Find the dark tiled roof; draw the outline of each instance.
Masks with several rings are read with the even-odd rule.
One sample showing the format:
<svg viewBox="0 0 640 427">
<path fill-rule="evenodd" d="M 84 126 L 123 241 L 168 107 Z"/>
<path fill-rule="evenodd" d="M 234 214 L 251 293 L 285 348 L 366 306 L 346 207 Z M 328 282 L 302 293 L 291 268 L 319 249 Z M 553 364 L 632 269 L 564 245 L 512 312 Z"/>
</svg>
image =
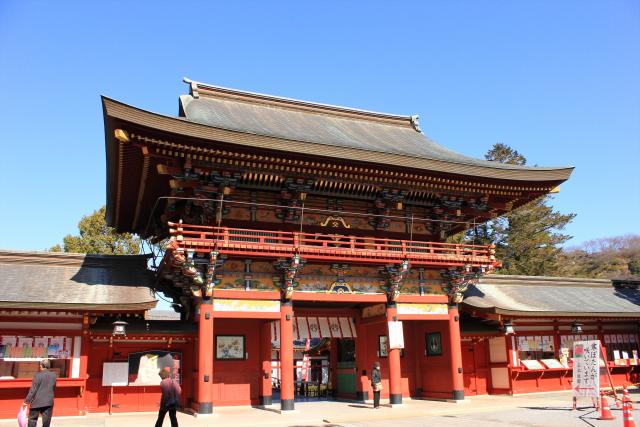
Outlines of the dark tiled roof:
<svg viewBox="0 0 640 427">
<path fill-rule="evenodd" d="M 219 148 L 219 142 L 256 149 L 291 153 L 420 170 L 504 180 L 540 182 L 551 188 L 568 179 L 574 167 L 535 167 L 511 165 L 472 158 L 449 150 L 435 143 L 417 130 L 415 116 L 402 116 L 351 109 L 246 92 L 191 82 L 191 94 L 180 97 L 180 117 L 176 118 L 139 109 L 102 96 L 107 145 L 114 142 L 112 126 L 120 126 L 123 122 L 160 132 L 196 139 Z"/>
<path fill-rule="evenodd" d="M 24 252 L 0 250 L 0 307 L 7 308 L 89 309 L 115 311 L 138 311 L 152 308 L 156 305 L 156 301 L 149 287 L 153 276 L 146 266 L 147 256 L 115 256 L 33 252 Z"/>
<path fill-rule="evenodd" d="M 472 158 L 455 152 L 437 144 L 416 129 L 416 116 L 402 116 L 351 109 L 235 90 L 190 81 L 192 94 L 180 96 L 180 113 L 186 120 L 218 128 L 287 140 L 389 154 L 504 170 L 536 171 L 564 170 L 567 178 L 572 168 L 534 167 L 518 166 Z"/>
<path fill-rule="evenodd" d="M 463 303 L 467 308 L 494 313 L 533 316 L 570 316 L 633 317 L 640 318 L 640 293 L 639 289 L 614 287 L 610 280 L 548 277 L 491 275 L 481 279 L 479 283 L 467 291 Z"/>
<path fill-rule="evenodd" d="M 146 320 L 157 321 L 165 320 L 169 321 L 180 320 L 180 313 L 173 310 L 164 310 L 155 309 L 149 310 L 146 314 Z"/>
</svg>

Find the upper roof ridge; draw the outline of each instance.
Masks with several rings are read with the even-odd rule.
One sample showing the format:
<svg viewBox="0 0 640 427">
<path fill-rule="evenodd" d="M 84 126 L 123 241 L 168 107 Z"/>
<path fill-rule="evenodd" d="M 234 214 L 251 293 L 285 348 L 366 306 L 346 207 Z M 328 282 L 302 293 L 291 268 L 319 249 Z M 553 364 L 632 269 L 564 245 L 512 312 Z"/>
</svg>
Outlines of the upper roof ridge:
<svg viewBox="0 0 640 427">
<path fill-rule="evenodd" d="M 194 98 L 224 98 L 251 103 L 294 110 L 354 118 L 378 121 L 386 123 L 411 127 L 418 132 L 421 132 L 418 115 L 401 115 L 378 112 L 367 110 L 308 101 L 254 92 L 240 90 L 194 81 L 184 76 L 183 81 L 190 85 L 190 95 Z"/>
</svg>

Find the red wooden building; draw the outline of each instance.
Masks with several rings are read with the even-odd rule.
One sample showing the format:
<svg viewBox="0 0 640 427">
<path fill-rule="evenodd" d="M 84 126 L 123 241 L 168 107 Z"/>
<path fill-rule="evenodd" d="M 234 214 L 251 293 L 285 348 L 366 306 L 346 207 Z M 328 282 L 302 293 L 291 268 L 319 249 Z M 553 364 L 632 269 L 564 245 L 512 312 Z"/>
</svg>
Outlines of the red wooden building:
<svg viewBox="0 0 640 427">
<path fill-rule="evenodd" d="M 463 390 L 458 303 L 468 282 L 498 266 L 492 247 L 442 243 L 448 236 L 516 208 L 551 191 L 570 176 L 571 168 L 522 167 L 484 161 L 457 154 L 434 143 L 422 133 L 417 116 L 391 115 L 237 91 L 189 81 L 190 93 L 180 97 L 179 118 L 156 114 L 103 97 L 107 159 L 107 222 L 119 231 L 136 232 L 145 238 L 169 243 L 157 270 L 157 288 L 174 300 L 184 322 L 197 324 L 192 387 L 186 393 L 196 411 L 210 414 L 214 405 L 271 404 L 275 385 L 282 410 L 291 410 L 300 387 L 324 388 L 337 396 L 367 399 L 371 390 L 367 376 L 374 361 L 381 360 L 384 386 L 383 397 L 398 405 L 407 396 L 463 399 Z M 272 365 L 279 366 L 280 378 L 273 379 Z"/>
<path fill-rule="evenodd" d="M 73 270 L 62 277 L 53 270 L 41 273 L 49 293 L 71 305 L 61 305 L 48 298 L 18 314 L 12 311 L 20 296 L 1 302 L 0 311 L 22 323 L 3 328 L 13 349 L 36 326 L 51 347 L 51 337 L 71 337 L 70 353 L 79 357 L 60 377 L 66 403 L 56 404 L 56 415 L 101 411 L 156 410 L 158 402 L 157 369 L 168 368 L 183 385 L 184 405 L 206 415 L 216 405 L 267 405 L 278 402 L 282 411 L 293 410 L 295 399 L 328 396 L 364 400 L 371 398 L 369 374 L 374 361 L 382 362 L 383 398 L 399 405 L 404 397 L 464 399 L 463 351 L 468 333 L 461 342 L 459 304 L 468 285 L 500 264 L 490 246 L 444 244 L 448 236 L 503 214 L 548 193 L 568 178 L 572 169 L 515 166 L 474 159 L 443 148 L 422 134 L 417 116 L 390 115 L 232 90 L 189 81 L 190 93 L 180 97 L 179 117 L 162 116 L 103 97 L 107 166 L 107 223 L 122 232 L 134 232 L 167 248 L 153 260 L 153 278 L 146 277 L 142 258 L 123 257 L 120 267 L 102 268 L 91 264 L 108 258 L 34 254 L 21 256 L 23 262 L 51 269 L 51 259 L 64 260 Z M 29 374 L 24 372 L 0 381 L 3 397 L 1 410 L 13 414 L 29 383 Z M 172 322 L 148 320 L 143 314 L 154 302 L 146 287 L 151 286 L 171 299 L 181 319 Z M 74 332 L 62 333 L 47 319 L 68 316 Z M 128 323 L 126 335 L 113 335 L 113 322 L 120 314 Z M 28 286 L 29 277 L 14 277 L 14 286 Z M 89 281 L 83 271 L 103 271 Z"/>
<path fill-rule="evenodd" d="M 462 359 L 466 394 L 510 394 L 571 389 L 572 373 L 573 341 L 600 340 L 607 358 L 601 365 L 610 372 L 611 380 L 616 387 L 638 382 L 640 342 L 639 330 L 640 324 L 640 282 L 593 279 L 491 275 L 483 278 L 467 291 L 462 307 L 463 312 L 462 331 Z M 603 374 L 601 381 L 602 388 L 609 387 L 609 379 Z"/>
<path fill-rule="evenodd" d="M 54 416 L 81 415 L 89 411 L 107 410 L 107 390 L 101 386 L 102 362 L 114 359 L 113 338 L 110 333 L 102 339 L 92 334 L 93 325 L 100 318 L 113 320 L 120 318 L 133 322 L 144 317 L 145 312 L 157 304 L 149 288 L 153 278 L 146 266 L 147 256 L 105 256 L 4 251 L 0 252 L 0 418 L 14 418 L 31 385 L 31 379 L 37 370 L 39 360 L 48 357 L 58 376 Z M 153 345 L 167 346 L 166 342 Z M 158 394 L 147 398 L 157 399 Z"/>
</svg>

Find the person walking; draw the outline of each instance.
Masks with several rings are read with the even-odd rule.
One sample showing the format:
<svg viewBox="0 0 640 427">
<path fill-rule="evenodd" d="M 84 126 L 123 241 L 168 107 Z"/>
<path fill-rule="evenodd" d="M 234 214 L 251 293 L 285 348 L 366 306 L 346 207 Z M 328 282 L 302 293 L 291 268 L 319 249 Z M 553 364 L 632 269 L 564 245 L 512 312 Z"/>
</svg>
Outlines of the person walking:
<svg viewBox="0 0 640 427">
<path fill-rule="evenodd" d="M 171 423 L 171 427 L 178 427 L 176 412 L 178 406 L 181 401 L 181 389 L 179 384 L 174 380 L 171 377 L 169 369 L 162 369 L 159 373 L 159 375 L 162 379 L 160 385 L 162 395 L 160 405 L 157 422 L 156 422 L 155 427 L 162 427 L 165 415 L 168 411 Z"/>
<path fill-rule="evenodd" d="M 380 406 L 380 393 L 382 389 L 382 384 L 380 366 L 380 362 L 374 362 L 371 374 L 371 386 L 373 391 L 374 403 L 373 409 L 378 409 Z"/>
<path fill-rule="evenodd" d="M 56 376 L 55 372 L 49 370 L 50 366 L 50 360 L 44 359 L 39 362 L 39 371 L 34 376 L 31 387 L 23 403 L 23 409 L 30 405 L 28 420 L 28 427 L 36 427 L 39 416 L 42 415 L 42 427 L 49 427 L 51 420 L 54 401 L 54 393 L 56 385 Z"/>
</svg>

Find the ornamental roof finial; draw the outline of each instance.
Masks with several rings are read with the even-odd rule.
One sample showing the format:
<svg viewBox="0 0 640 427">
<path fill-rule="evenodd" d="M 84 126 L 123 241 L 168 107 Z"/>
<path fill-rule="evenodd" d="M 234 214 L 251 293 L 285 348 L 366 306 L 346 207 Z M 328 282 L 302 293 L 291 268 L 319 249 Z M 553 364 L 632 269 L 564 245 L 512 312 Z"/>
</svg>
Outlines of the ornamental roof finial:
<svg viewBox="0 0 640 427">
<path fill-rule="evenodd" d="M 196 82 L 192 80 L 187 77 L 183 77 L 183 82 L 189 84 L 190 86 L 190 91 L 193 98 L 199 98 L 198 86 L 197 82 Z"/>
<path fill-rule="evenodd" d="M 419 115 L 411 115 L 410 117 L 411 123 L 413 127 L 417 132 L 422 133 L 419 121 L 420 119 Z"/>
</svg>

